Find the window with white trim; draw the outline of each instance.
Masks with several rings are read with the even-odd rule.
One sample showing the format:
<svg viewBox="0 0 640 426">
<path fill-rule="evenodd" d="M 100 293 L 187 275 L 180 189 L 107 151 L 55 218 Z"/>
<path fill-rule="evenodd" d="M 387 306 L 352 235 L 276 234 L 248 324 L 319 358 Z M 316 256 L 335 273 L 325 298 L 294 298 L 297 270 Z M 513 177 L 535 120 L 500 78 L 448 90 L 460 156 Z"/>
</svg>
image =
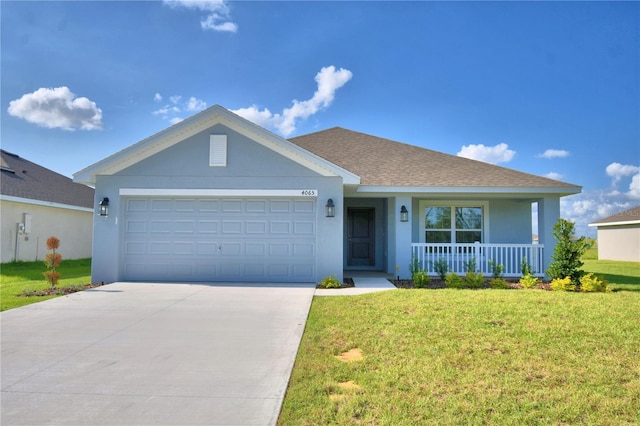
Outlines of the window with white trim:
<svg viewBox="0 0 640 426">
<path fill-rule="evenodd" d="M 482 206 L 443 206 L 427 205 L 424 207 L 425 217 L 425 243 L 466 243 L 483 242 L 483 236 L 484 210 Z"/>
</svg>

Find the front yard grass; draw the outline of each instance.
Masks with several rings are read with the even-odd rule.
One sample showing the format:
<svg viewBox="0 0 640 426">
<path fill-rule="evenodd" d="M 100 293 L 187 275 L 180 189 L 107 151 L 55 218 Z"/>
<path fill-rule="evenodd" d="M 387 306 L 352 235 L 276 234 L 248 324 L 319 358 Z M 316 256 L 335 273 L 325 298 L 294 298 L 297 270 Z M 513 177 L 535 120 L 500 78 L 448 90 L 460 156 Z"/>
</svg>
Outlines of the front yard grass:
<svg viewBox="0 0 640 426">
<path fill-rule="evenodd" d="M 640 264 L 635 263 L 588 261 L 583 269 L 604 275 L 612 283 L 613 293 L 573 293 L 536 290 L 399 290 L 352 297 L 326 297 L 314 299 L 278 424 L 283 425 L 349 424 L 437 425 L 510 424 L 527 425 L 550 424 L 640 425 L 640 336 Z M 335 357 L 358 348 L 363 359 L 344 362 Z"/>
<path fill-rule="evenodd" d="M 57 297 L 56 295 L 23 297 L 24 292 L 43 290 L 50 287 L 42 273 L 48 269 L 41 260 L 33 262 L 13 262 L 0 265 L 0 311 L 6 310 Z M 61 264 L 57 269 L 62 275 L 57 287 L 64 287 L 90 284 L 91 259 L 81 259 L 79 260 L 63 260 Z"/>
</svg>

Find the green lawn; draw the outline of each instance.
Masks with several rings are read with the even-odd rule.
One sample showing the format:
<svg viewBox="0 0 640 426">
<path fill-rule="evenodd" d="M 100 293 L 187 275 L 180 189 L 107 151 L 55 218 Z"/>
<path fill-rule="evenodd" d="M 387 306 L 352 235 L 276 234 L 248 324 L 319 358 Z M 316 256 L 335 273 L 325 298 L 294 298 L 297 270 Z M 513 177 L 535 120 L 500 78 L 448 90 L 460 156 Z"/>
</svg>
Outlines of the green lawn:
<svg viewBox="0 0 640 426">
<path fill-rule="evenodd" d="M 587 260 L 584 269 L 606 275 L 615 291 L 611 293 L 571 293 L 534 290 L 402 290 L 350 297 L 326 297 L 314 299 L 279 420 L 280 425 L 352 424 L 409 425 L 511 424 L 524 425 L 553 424 L 640 425 L 640 263 L 611 262 Z M 364 359 L 348 362 L 339 361 L 335 356 L 355 348 L 361 349 Z"/>
<path fill-rule="evenodd" d="M 49 299 L 58 296 L 39 296 L 21 297 L 24 291 L 44 289 L 50 287 L 42 273 L 47 269 L 42 261 L 24 262 L 6 263 L 0 265 L 0 307 L 1 311 Z M 90 283 L 91 259 L 81 259 L 79 260 L 63 260 L 61 265 L 56 269 L 62 274 L 58 287 Z"/>
</svg>

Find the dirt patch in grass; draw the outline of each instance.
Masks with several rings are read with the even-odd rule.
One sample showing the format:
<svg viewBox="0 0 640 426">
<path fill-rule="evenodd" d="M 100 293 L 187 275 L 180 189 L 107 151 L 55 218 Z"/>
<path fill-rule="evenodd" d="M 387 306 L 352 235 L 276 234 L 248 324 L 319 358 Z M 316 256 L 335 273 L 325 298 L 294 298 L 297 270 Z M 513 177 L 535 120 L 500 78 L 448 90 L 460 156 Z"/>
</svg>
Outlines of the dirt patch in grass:
<svg viewBox="0 0 640 426">
<path fill-rule="evenodd" d="M 340 355 L 335 356 L 335 358 L 341 361 L 346 362 L 356 361 L 361 360 L 363 359 L 363 355 L 361 349 L 357 348 L 354 348 L 346 352 L 344 352 Z"/>
</svg>

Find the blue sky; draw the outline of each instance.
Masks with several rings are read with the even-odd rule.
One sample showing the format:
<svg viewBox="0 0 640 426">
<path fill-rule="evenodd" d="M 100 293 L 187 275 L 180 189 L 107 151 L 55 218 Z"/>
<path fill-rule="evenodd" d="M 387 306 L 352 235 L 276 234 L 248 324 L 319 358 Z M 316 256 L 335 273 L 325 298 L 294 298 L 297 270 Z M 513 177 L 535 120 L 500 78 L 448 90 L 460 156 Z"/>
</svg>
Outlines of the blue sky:
<svg viewBox="0 0 640 426">
<path fill-rule="evenodd" d="M 55 2 L 1 1 L 1 148 L 68 176 L 211 105 L 220 104 L 283 136 L 290 137 L 338 126 L 582 185 L 584 193 L 562 199 L 562 216 L 576 221 L 579 234 L 595 235 L 585 224 L 640 204 L 640 2 L 387 2 L 171 1 Z"/>
</svg>

